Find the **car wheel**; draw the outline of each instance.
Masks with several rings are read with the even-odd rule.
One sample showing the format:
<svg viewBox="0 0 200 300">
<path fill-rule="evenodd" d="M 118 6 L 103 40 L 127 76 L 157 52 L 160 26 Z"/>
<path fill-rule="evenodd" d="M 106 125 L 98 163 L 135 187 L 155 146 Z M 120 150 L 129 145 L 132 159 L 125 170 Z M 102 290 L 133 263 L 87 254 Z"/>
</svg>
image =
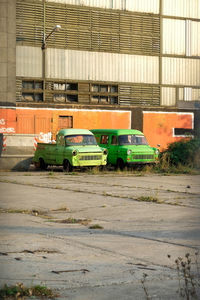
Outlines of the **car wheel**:
<svg viewBox="0 0 200 300">
<path fill-rule="evenodd" d="M 122 171 L 125 167 L 124 161 L 122 159 L 118 159 L 117 162 L 116 169 L 120 169 Z"/>
<path fill-rule="evenodd" d="M 72 166 L 68 160 L 65 160 L 63 164 L 63 170 L 66 172 L 72 172 L 73 171 L 73 167 Z"/>
<path fill-rule="evenodd" d="M 39 160 L 39 168 L 42 170 L 46 170 L 48 166 L 41 157 Z"/>
</svg>

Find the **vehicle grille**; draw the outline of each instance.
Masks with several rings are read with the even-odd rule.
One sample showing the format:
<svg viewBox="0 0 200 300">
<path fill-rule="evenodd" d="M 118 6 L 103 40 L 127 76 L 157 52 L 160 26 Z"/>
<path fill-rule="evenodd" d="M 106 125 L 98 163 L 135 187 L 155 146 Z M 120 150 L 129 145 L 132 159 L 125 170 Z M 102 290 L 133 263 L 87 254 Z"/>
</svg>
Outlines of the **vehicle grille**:
<svg viewBox="0 0 200 300">
<path fill-rule="evenodd" d="M 102 159 L 102 155 L 82 155 L 84 156 L 80 156 L 79 159 L 80 160 L 101 160 Z"/>
<path fill-rule="evenodd" d="M 153 160 L 154 159 L 154 155 L 133 155 L 133 159 L 148 159 Z"/>
</svg>

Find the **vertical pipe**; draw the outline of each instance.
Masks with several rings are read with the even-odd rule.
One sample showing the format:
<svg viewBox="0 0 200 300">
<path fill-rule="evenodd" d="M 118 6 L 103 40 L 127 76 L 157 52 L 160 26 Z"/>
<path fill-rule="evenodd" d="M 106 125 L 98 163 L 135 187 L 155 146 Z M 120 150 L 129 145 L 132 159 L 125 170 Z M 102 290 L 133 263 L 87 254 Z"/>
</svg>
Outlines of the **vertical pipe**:
<svg viewBox="0 0 200 300">
<path fill-rule="evenodd" d="M 162 94 L 162 63 L 163 47 L 163 19 L 162 15 L 163 9 L 163 0 L 160 0 L 159 7 L 160 26 L 160 46 L 159 63 L 159 79 L 160 95 L 160 102 L 161 104 Z"/>
<path fill-rule="evenodd" d="M 42 46 L 42 71 L 43 87 L 43 102 L 45 102 L 45 97 L 46 81 L 46 47 L 43 47 L 43 44 Z M 42 44 L 45 42 L 46 30 L 46 5 L 45 1 L 47 0 L 43 0 L 43 42 Z"/>
</svg>

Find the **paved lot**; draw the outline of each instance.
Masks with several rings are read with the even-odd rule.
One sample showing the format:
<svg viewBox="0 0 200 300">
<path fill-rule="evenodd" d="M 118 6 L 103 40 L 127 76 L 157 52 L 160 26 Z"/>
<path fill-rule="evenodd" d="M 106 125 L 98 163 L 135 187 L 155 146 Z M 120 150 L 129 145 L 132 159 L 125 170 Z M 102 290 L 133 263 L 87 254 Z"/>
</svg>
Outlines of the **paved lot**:
<svg viewBox="0 0 200 300">
<path fill-rule="evenodd" d="M 65 174 L 59 170 L 42 172 L 0 172 L 0 189 L 1 193 L 0 208 L 0 236 L 1 240 L 0 251 L 0 285 L 22 282 L 26 285 L 45 284 L 49 287 L 58 289 L 60 295 L 59 299 L 76 299 L 80 300 L 99 299 L 147 299 L 142 282 L 143 274 L 147 274 L 145 285 L 147 289 L 147 295 L 153 299 L 180 299 L 177 292 L 178 286 L 178 280 L 175 259 L 188 253 L 192 256 L 192 262 L 196 256 L 195 254 L 200 248 L 200 176 L 172 176 L 146 175 L 127 173 L 81 173 Z M 98 225 L 96 229 L 90 229 L 91 225 Z M 66 223 L 70 220 L 75 223 Z"/>
</svg>

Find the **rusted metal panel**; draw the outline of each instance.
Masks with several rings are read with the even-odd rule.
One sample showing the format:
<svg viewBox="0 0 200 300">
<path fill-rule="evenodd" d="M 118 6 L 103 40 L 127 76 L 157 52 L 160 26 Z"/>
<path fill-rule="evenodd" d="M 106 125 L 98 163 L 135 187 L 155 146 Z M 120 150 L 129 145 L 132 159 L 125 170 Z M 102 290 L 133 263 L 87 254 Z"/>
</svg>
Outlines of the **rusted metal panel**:
<svg viewBox="0 0 200 300">
<path fill-rule="evenodd" d="M 42 52 L 41 48 L 37 47 L 23 46 L 16 46 L 16 76 L 33 77 L 42 77 Z"/>
<path fill-rule="evenodd" d="M 67 4 L 82 6 L 88 6 L 101 8 L 122 10 L 133 11 L 151 13 L 158 14 L 159 12 L 159 0 L 108 0 L 45 0 L 48 2 L 53 2 Z"/>
<path fill-rule="evenodd" d="M 163 0 L 163 13 L 164 15 L 181 17 L 192 18 L 200 18 L 200 1 L 198 0 Z"/>
<path fill-rule="evenodd" d="M 58 49 L 49 49 L 47 51 L 47 59 L 46 63 L 47 67 L 46 74 L 47 78 L 54 78 L 78 80 L 108 81 L 121 82 L 131 82 L 156 84 L 158 83 L 159 69 L 159 61 L 157 57 L 134 55 L 108 53 L 104 53 L 81 51 L 77 51 Z"/>
<path fill-rule="evenodd" d="M 162 69 L 163 67 L 162 82 L 163 84 L 180 85 L 199 86 L 200 84 L 200 60 L 196 59 L 177 58 L 163 57 L 162 60 Z"/>
</svg>

